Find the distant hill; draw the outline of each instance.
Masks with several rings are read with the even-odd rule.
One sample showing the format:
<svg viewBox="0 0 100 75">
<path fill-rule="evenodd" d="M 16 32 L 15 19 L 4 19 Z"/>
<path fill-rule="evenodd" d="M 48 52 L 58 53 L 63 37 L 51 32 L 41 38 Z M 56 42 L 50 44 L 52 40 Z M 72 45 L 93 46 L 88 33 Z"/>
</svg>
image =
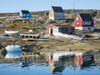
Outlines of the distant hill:
<svg viewBox="0 0 100 75">
<path fill-rule="evenodd" d="M 74 12 L 75 14 L 80 13 L 88 13 L 93 14 L 95 12 L 99 12 L 100 14 L 100 10 L 90 9 L 92 10 L 74 10 Z M 19 15 L 18 11 L 17 13 L 0 13 L 0 17 L 11 16 L 18 16 Z M 29 12 L 33 15 L 41 15 L 39 16 L 46 14 L 44 13 L 49 13 L 49 11 L 38 11 L 36 12 Z M 65 11 L 65 14 L 71 14 L 72 13 L 72 9 L 63 10 Z"/>
<path fill-rule="evenodd" d="M 0 13 L 0 17 L 11 16 L 18 16 L 20 14 L 18 13 Z"/>
</svg>

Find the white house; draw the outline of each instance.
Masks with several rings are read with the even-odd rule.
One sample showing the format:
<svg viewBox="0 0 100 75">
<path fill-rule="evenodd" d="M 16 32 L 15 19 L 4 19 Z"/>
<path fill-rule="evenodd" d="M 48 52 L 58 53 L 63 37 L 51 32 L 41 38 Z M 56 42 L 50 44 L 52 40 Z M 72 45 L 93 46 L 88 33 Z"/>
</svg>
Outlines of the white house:
<svg viewBox="0 0 100 75">
<path fill-rule="evenodd" d="M 63 7 L 53 6 L 52 6 L 49 12 L 49 19 L 54 20 L 60 20 L 64 19 L 64 12 L 62 8 Z"/>
</svg>

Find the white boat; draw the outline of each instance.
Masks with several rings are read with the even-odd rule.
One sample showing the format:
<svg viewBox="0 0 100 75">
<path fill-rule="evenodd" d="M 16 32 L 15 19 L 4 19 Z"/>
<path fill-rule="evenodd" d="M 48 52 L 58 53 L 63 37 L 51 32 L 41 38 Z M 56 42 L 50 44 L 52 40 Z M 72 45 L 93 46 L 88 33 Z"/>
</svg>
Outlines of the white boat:
<svg viewBox="0 0 100 75">
<path fill-rule="evenodd" d="M 21 45 L 8 45 L 6 48 L 7 52 L 21 52 L 22 50 L 20 46 Z"/>
<path fill-rule="evenodd" d="M 14 31 L 4 30 L 6 34 L 14 34 L 21 33 L 21 31 Z"/>
</svg>

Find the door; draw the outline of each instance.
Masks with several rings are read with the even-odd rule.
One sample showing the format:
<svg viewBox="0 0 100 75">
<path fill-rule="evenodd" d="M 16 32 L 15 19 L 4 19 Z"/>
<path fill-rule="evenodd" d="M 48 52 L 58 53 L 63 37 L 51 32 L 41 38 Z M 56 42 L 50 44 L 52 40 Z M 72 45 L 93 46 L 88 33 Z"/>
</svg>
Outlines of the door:
<svg viewBox="0 0 100 75">
<path fill-rule="evenodd" d="M 50 29 L 50 35 L 53 35 L 53 29 Z"/>
</svg>

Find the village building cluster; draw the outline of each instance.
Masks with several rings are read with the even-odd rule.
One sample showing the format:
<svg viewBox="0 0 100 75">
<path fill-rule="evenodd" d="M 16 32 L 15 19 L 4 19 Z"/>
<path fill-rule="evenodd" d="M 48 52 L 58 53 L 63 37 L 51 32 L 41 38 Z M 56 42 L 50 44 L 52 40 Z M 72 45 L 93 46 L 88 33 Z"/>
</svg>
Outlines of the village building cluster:
<svg viewBox="0 0 100 75">
<path fill-rule="evenodd" d="M 78 13 L 74 21 L 73 20 L 73 24 L 69 25 L 63 25 L 55 24 L 57 25 L 53 24 L 52 24 L 47 27 L 46 34 L 49 35 L 60 36 L 60 35 L 64 36 L 66 34 L 74 34 L 75 33 L 75 29 L 81 30 L 84 31 L 94 31 L 94 21 L 91 15 L 89 14 L 82 13 Z M 52 6 L 49 12 L 49 19 L 54 20 L 64 20 L 65 19 L 64 16 L 64 9 L 63 11 L 62 7 Z"/>
<path fill-rule="evenodd" d="M 31 24 L 35 25 L 36 24 L 40 24 L 43 29 L 43 24 L 46 24 L 44 28 L 46 28 L 46 35 L 53 36 L 62 36 L 66 37 L 68 36 L 75 37 L 76 30 L 87 31 L 94 31 L 94 21 L 91 15 L 92 14 L 82 13 L 78 13 L 75 19 L 70 19 L 69 16 L 66 20 L 65 16 L 65 13 L 62 7 L 58 6 L 52 6 L 50 9 L 48 16 L 46 19 L 42 19 L 39 15 L 37 18 L 37 19 L 32 18 L 33 14 L 32 16 L 31 13 L 27 10 L 21 10 L 20 14 L 17 19 L 10 21 L 10 23 L 21 22 L 27 24 Z M 62 21 L 61 23 L 57 23 L 56 21 Z M 67 23 L 69 22 L 70 22 L 70 23 L 66 25 L 67 24 L 64 24 Z M 52 22 L 49 24 L 47 23 Z M 64 22 L 65 22 L 65 23 L 62 23 Z M 46 14 L 47 16 L 47 13 Z"/>
</svg>

